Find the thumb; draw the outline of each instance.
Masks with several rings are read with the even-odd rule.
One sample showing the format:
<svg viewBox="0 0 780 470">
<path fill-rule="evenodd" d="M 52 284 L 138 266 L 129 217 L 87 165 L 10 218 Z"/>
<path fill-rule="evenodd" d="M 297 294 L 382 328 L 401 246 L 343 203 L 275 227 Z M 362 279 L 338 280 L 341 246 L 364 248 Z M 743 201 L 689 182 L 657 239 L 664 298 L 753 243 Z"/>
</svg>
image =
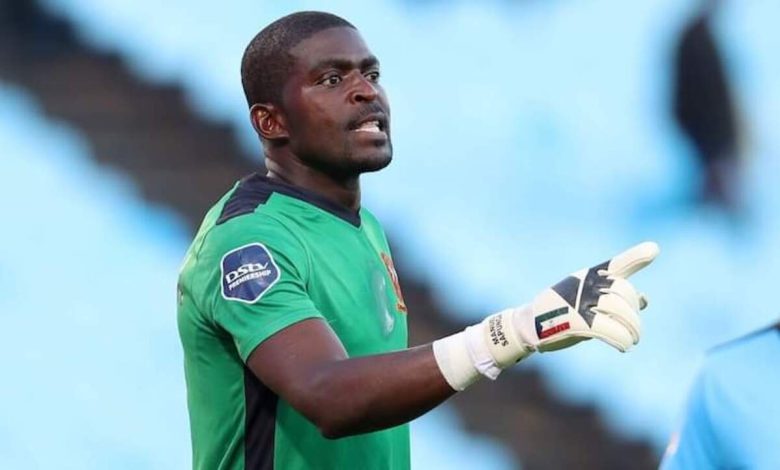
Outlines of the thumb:
<svg viewBox="0 0 780 470">
<path fill-rule="evenodd" d="M 659 246 L 654 242 L 647 241 L 639 244 L 617 255 L 610 260 L 606 269 L 610 276 L 617 276 L 627 278 L 650 264 L 660 252 Z"/>
</svg>

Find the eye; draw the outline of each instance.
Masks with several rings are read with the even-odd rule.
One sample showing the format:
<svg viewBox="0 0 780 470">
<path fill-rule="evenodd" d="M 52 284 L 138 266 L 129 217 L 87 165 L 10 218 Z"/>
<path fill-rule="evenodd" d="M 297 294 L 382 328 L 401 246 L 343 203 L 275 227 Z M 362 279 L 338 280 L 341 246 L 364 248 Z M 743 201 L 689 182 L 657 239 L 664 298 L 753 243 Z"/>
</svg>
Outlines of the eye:
<svg viewBox="0 0 780 470">
<path fill-rule="evenodd" d="M 336 74 L 330 74 L 321 79 L 318 83 L 324 85 L 329 86 L 333 86 L 337 85 L 342 81 L 342 77 Z"/>
<path fill-rule="evenodd" d="M 376 71 L 372 71 L 365 74 L 366 78 L 371 81 L 373 82 L 377 82 L 379 81 L 380 73 L 377 69 Z"/>
</svg>

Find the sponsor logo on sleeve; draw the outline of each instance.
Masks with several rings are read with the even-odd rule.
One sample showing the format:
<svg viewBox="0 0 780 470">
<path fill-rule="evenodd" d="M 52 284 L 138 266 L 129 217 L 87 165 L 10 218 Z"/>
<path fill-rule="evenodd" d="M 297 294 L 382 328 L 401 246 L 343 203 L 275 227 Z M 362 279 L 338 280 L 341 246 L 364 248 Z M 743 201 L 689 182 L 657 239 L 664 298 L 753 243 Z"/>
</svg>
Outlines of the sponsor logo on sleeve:
<svg viewBox="0 0 780 470">
<path fill-rule="evenodd" d="M 223 256 L 221 264 L 222 286 L 222 294 L 225 299 L 249 303 L 253 303 L 259 300 L 278 280 L 280 276 L 280 271 L 268 249 L 260 243 L 253 243 L 234 249 Z"/>
</svg>

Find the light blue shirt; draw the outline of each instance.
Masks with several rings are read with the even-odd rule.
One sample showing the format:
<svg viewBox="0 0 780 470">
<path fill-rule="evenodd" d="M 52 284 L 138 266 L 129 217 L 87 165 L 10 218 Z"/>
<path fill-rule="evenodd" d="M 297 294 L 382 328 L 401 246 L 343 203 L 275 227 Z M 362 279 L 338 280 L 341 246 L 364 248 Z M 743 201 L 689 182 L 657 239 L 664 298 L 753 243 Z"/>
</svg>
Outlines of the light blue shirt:
<svg viewBox="0 0 780 470">
<path fill-rule="evenodd" d="M 681 429 L 673 437 L 661 466 L 661 470 L 692 469 L 727 469 L 780 470 L 780 324 L 713 349 L 708 355 L 691 392 Z"/>
</svg>

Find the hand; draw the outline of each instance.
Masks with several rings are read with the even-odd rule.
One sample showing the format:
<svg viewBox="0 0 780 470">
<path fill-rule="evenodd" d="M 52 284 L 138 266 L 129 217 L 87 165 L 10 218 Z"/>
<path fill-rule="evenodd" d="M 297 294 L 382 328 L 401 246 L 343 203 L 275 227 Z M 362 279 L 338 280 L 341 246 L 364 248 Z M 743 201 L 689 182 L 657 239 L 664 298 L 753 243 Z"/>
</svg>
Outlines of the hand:
<svg viewBox="0 0 780 470">
<path fill-rule="evenodd" d="M 608 261 L 588 269 L 577 271 L 562 281 L 540 293 L 531 303 L 518 308 L 506 310 L 487 319 L 488 346 L 498 366 L 503 368 L 525 357 L 535 351 L 547 352 L 565 348 L 591 338 L 599 338 L 623 353 L 640 340 L 641 328 L 638 312 L 647 306 L 647 298 L 636 290 L 626 278 L 650 264 L 659 253 L 659 246 L 653 242 L 645 242 L 631 248 Z M 524 350 L 517 356 L 517 342 Z M 507 322 L 511 322 L 511 327 L 506 329 Z"/>
</svg>

